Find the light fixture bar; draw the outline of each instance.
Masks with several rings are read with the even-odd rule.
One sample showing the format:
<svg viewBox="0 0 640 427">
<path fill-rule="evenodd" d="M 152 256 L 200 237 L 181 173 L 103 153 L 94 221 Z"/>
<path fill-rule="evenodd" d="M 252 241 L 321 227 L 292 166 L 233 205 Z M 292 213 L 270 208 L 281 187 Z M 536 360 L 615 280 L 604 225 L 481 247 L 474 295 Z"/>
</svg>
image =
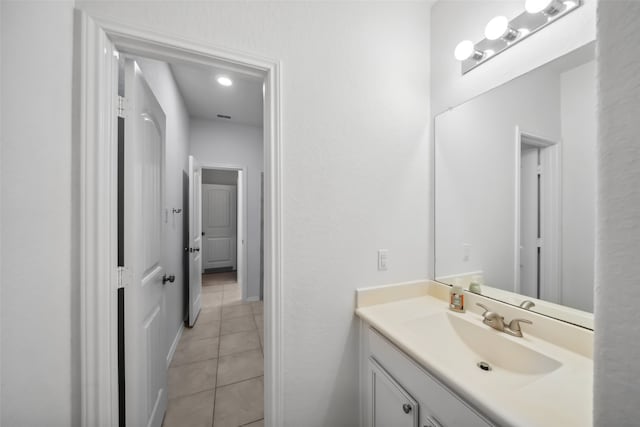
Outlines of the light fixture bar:
<svg viewBox="0 0 640 427">
<path fill-rule="evenodd" d="M 527 2 L 527 9 L 533 11 L 540 10 L 533 13 L 526 10 L 516 17 L 505 23 L 503 17 L 497 17 L 488 25 L 486 37 L 472 46 L 474 55 L 464 59 L 458 58 L 461 63 L 461 71 L 463 75 L 535 33 L 582 6 L 583 0 L 535 0 Z M 536 7 L 531 6 L 534 3 Z"/>
</svg>

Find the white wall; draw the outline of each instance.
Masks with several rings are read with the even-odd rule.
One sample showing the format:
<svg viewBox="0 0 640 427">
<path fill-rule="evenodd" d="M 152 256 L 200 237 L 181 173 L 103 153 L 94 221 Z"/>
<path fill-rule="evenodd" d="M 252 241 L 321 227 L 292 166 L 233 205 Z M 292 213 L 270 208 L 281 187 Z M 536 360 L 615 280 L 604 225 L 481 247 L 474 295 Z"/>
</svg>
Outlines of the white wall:
<svg viewBox="0 0 640 427">
<path fill-rule="evenodd" d="M 504 15 L 512 19 L 524 10 L 524 0 L 439 0 L 433 7 L 431 16 L 432 38 L 431 36 L 432 86 L 431 106 L 433 114 L 439 113 L 531 70 L 573 50 L 595 39 L 595 22 L 596 0 L 584 0 L 584 5 L 547 28 L 499 55 L 463 76 L 460 70 L 460 62 L 455 59 L 453 53 L 456 45 L 465 38 L 477 42 L 484 38 L 484 27 L 490 19 L 497 15 Z"/>
<path fill-rule="evenodd" d="M 640 3 L 633 1 L 601 1 L 598 10 L 598 32 L 599 42 L 598 57 L 599 97 L 598 142 L 597 236 L 596 257 L 594 387 L 594 426 L 632 426 L 638 424 L 638 397 L 640 393 L 640 367 L 638 363 L 640 326 L 640 253 L 637 246 L 640 241 L 640 143 L 640 49 L 640 33 L 637 29 L 640 21 Z"/>
<path fill-rule="evenodd" d="M 437 254 L 435 272 L 438 277 L 478 271 L 483 271 L 485 285 L 506 290 L 514 290 L 515 236 L 515 181 L 516 125 L 522 131 L 560 142 L 560 75 L 554 69 L 542 69 L 510 82 L 440 115 L 435 118 L 436 137 L 435 158 L 436 163 L 435 244 Z M 463 244 L 471 244 L 468 260 L 463 257 Z"/>
<path fill-rule="evenodd" d="M 246 167 L 247 199 L 246 207 L 247 217 L 247 225 L 245 241 L 247 249 L 247 297 L 256 300 L 260 299 L 260 255 L 260 241 L 261 237 L 260 222 L 261 174 L 263 170 L 263 129 L 259 127 L 237 124 L 215 120 L 192 119 L 191 123 L 190 152 L 201 165 L 225 164 L 230 165 L 240 165 Z"/>
<path fill-rule="evenodd" d="M 593 297 L 595 242 L 596 178 L 596 137 L 597 133 L 596 66 L 595 60 L 561 74 L 562 172 L 562 299 L 560 303 L 593 313 Z"/>
<path fill-rule="evenodd" d="M 144 76 L 166 115 L 165 182 L 165 208 L 168 212 L 168 220 L 165 224 L 165 234 L 164 253 L 166 265 L 165 272 L 175 275 L 175 282 L 164 287 L 167 311 L 166 323 L 167 335 L 165 341 L 167 356 L 184 319 L 184 304 L 183 247 L 183 219 L 184 211 L 180 214 L 173 214 L 172 209 L 176 208 L 183 209 L 183 172 L 188 169 L 189 125 L 189 119 L 185 105 L 168 64 L 154 60 L 144 59 L 136 59 Z"/>
<path fill-rule="evenodd" d="M 1 74 L 2 160 L 1 223 L 2 295 L 1 322 L 2 345 L 1 424 L 5 426 L 26 425 L 70 426 L 79 423 L 79 370 L 78 335 L 79 291 L 77 276 L 77 239 L 78 223 L 75 208 L 77 183 L 72 181 L 77 172 L 78 158 L 72 143 L 72 40 L 73 21 L 72 2 L 1 2 L 2 69 Z"/>
</svg>

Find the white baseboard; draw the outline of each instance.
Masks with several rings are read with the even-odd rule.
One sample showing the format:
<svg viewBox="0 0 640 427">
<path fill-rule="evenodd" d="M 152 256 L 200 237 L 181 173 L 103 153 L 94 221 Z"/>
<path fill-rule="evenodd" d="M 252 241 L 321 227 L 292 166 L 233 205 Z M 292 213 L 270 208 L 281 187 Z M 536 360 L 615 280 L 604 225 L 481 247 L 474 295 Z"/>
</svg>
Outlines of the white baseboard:
<svg viewBox="0 0 640 427">
<path fill-rule="evenodd" d="M 181 337 L 184 330 L 184 325 L 185 324 L 181 323 L 171 346 L 168 353 L 167 358 L 167 369 L 168 369 L 170 365 Z"/>
</svg>

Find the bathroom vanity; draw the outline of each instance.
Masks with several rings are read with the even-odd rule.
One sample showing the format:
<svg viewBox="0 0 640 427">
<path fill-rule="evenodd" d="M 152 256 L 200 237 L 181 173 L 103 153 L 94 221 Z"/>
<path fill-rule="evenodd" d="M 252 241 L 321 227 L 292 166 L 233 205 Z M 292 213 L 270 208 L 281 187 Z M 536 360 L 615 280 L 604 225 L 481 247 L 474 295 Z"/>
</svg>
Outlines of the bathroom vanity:
<svg viewBox="0 0 640 427">
<path fill-rule="evenodd" d="M 360 401 L 362 426 L 432 427 L 449 426 L 540 426 L 544 425 L 587 426 L 592 424 L 592 359 L 593 335 L 592 331 L 470 293 L 465 294 L 467 309 L 466 313 L 454 313 L 448 309 L 449 286 L 431 281 L 423 281 L 358 290 L 356 313 L 361 320 L 360 341 Z M 478 301 L 508 320 L 520 317 L 533 322 L 522 326 L 523 337 L 517 337 L 498 331 L 483 323 L 482 309 L 477 306 Z"/>
</svg>

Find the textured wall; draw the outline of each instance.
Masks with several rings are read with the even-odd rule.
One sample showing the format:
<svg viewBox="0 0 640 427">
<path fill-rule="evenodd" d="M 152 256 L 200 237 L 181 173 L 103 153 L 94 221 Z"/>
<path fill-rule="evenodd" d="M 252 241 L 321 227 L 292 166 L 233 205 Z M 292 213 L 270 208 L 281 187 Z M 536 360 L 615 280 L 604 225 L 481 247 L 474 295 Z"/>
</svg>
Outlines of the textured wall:
<svg viewBox="0 0 640 427">
<path fill-rule="evenodd" d="M 68 426 L 77 421 L 79 364 L 77 319 L 79 295 L 74 235 L 78 225 L 74 212 L 74 175 L 77 171 L 72 147 L 72 56 L 73 2 L 22 2 L 2 1 L 1 41 L 2 45 L 1 115 L 2 119 L 2 200 L 0 245 L 2 262 L 2 316 L 1 322 L 2 344 L 2 379 L 0 398 L 3 426 Z"/>
<path fill-rule="evenodd" d="M 640 1 L 600 1 L 597 26 L 598 30 L 599 119 L 598 142 L 598 195 L 595 308 L 595 363 L 594 425 L 599 426 L 638 426 L 638 399 L 640 395 L 640 365 L 637 358 L 640 353 L 640 255 L 639 249 L 640 235 L 640 49 Z"/>
</svg>

